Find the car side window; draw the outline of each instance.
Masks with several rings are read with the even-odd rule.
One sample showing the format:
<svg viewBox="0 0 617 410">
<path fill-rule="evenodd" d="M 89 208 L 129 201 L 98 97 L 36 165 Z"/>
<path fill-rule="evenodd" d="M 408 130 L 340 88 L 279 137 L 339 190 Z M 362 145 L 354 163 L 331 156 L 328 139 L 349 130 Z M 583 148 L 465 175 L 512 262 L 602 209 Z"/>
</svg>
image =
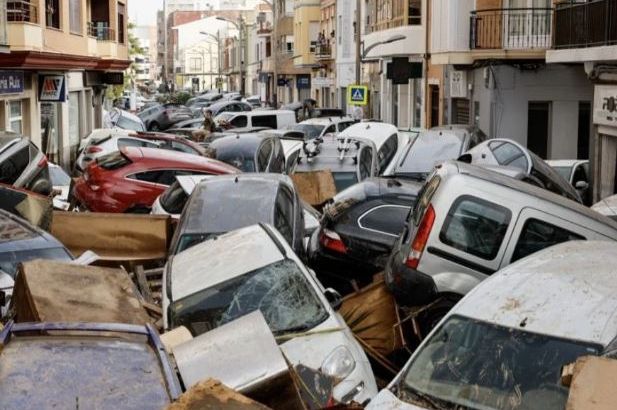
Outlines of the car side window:
<svg viewBox="0 0 617 410">
<path fill-rule="evenodd" d="M 360 174 L 360 180 L 363 180 L 371 176 L 372 162 L 372 147 L 366 146 L 361 149 L 359 166 Z"/>
<path fill-rule="evenodd" d="M 517 167 L 527 172 L 528 168 L 528 162 L 524 154 L 524 152 L 515 145 L 511 143 L 499 141 L 489 143 L 489 147 L 493 153 L 499 165 Z"/>
<path fill-rule="evenodd" d="M 139 147 L 152 148 L 156 148 L 160 147 L 155 143 L 152 143 L 135 139 L 127 138 L 121 138 L 119 139 L 118 140 L 118 146 L 119 148 L 126 147 Z"/>
<path fill-rule="evenodd" d="M 286 188 L 281 188 L 278 193 L 275 206 L 275 227 L 291 245 L 293 240 L 293 221 L 294 217 L 293 210 L 293 201 L 291 195 Z"/>
<path fill-rule="evenodd" d="M 576 166 L 573 176 L 572 181 L 573 185 L 580 181 L 587 182 L 588 182 L 588 179 L 587 174 L 585 168 L 583 164 Z"/>
<path fill-rule="evenodd" d="M 300 153 L 300 149 L 291 154 L 287 160 L 286 165 L 286 172 L 288 175 L 292 174 L 296 167 Z"/>
<path fill-rule="evenodd" d="M 493 260 L 497 255 L 501 246 L 511 219 L 511 213 L 508 209 L 493 203 L 471 196 L 460 196 L 453 204 L 448 213 L 439 236 L 441 242 L 459 250 L 486 260 Z"/>
<path fill-rule="evenodd" d="M 578 234 L 569 231 L 563 228 L 535 219 L 528 219 L 525 223 L 522 229 L 511 259 L 511 263 L 548 247 L 564 242 L 575 240 L 586 240 L 586 238 Z"/>
<path fill-rule="evenodd" d="M 402 231 L 410 211 L 410 207 L 394 205 L 381 205 L 371 209 L 358 218 L 358 224 L 360 228 L 381 233 L 389 236 L 398 237 Z"/>
<path fill-rule="evenodd" d="M 174 151 L 182 152 L 192 154 L 196 154 L 196 151 L 191 147 L 185 144 L 176 141 L 172 141 L 171 144 L 171 149 Z"/>
<path fill-rule="evenodd" d="M 258 164 L 257 168 L 257 172 L 265 172 L 267 169 L 269 161 L 272 151 L 272 143 L 270 140 L 266 140 L 260 147 L 258 154 L 258 158 L 257 162 Z"/>
<path fill-rule="evenodd" d="M 338 132 L 341 132 L 347 128 L 354 123 L 352 122 L 340 122 L 338 125 Z"/>
<path fill-rule="evenodd" d="M 397 134 L 393 134 L 388 138 L 378 152 L 377 156 L 378 156 L 380 175 L 392 160 L 398 148 L 398 138 Z"/>
<path fill-rule="evenodd" d="M 230 121 L 230 123 L 231 125 L 238 128 L 245 127 L 247 127 L 247 117 L 244 115 L 239 115 L 235 117 Z"/>
<path fill-rule="evenodd" d="M 127 176 L 128 178 L 151 183 L 160 183 L 159 181 L 165 171 L 160 170 L 157 170 L 153 171 L 148 171 L 134 174 Z"/>
<path fill-rule="evenodd" d="M 257 115 L 252 118 L 252 126 L 255 127 L 266 127 L 274 129 L 277 129 L 277 116 L 275 115 Z"/>
<path fill-rule="evenodd" d="M 6 159 L 0 162 L 0 182 L 2 183 L 12 185 L 20 177 L 27 167 L 30 161 L 29 146 L 20 149 L 15 153 Z"/>
<path fill-rule="evenodd" d="M 273 153 L 270 167 L 269 172 L 276 173 L 281 173 L 284 171 L 285 159 L 283 149 L 281 144 L 279 140 L 272 140 L 274 150 Z"/>
<path fill-rule="evenodd" d="M 334 124 L 327 127 L 323 134 L 335 133 L 336 132 L 336 128 Z"/>
</svg>

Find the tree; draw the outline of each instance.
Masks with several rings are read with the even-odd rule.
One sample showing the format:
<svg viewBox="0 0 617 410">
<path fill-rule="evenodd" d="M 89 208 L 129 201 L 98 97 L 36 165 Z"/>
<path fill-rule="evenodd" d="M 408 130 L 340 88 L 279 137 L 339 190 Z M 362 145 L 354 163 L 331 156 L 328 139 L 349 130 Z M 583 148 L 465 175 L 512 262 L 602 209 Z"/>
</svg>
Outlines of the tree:
<svg viewBox="0 0 617 410">
<path fill-rule="evenodd" d="M 106 93 L 106 98 L 110 100 L 114 101 L 122 96 L 124 89 L 132 89 L 135 80 L 136 74 L 134 65 L 135 57 L 144 54 L 145 50 L 140 46 L 138 38 L 134 35 L 132 31 L 135 27 L 135 23 L 129 22 L 127 26 L 128 30 L 128 57 L 131 62 L 124 74 L 124 85 L 120 86 L 115 86 L 107 88 Z"/>
</svg>

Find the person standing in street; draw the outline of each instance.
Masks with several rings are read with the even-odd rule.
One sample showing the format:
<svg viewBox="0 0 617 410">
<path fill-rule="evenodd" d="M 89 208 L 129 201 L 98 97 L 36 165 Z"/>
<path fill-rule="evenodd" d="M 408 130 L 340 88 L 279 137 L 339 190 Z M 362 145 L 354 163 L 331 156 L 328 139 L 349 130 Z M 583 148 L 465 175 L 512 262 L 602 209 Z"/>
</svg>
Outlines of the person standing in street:
<svg viewBox="0 0 617 410">
<path fill-rule="evenodd" d="M 202 129 L 197 130 L 193 132 L 193 136 L 196 142 L 202 142 L 207 140 L 211 133 L 215 131 L 215 123 L 212 116 L 212 112 L 206 108 L 203 112 L 204 114 L 204 119 Z"/>
</svg>

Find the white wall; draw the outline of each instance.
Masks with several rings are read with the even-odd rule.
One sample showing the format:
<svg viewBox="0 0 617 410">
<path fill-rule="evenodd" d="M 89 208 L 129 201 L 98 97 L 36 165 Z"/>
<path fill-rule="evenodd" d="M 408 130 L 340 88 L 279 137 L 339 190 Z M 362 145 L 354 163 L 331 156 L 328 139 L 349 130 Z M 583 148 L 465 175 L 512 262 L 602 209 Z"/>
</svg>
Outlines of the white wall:
<svg viewBox="0 0 617 410">
<path fill-rule="evenodd" d="M 549 133 L 549 159 L 561 159 L 576 158 L 577 153 L 579 101 L 593 101 L 593 87 L 581 66 L 549 65 L 534 71 L 522 71 L 510 66 L 492 66 L 495 82 L 491 81 L 489 90 L 485 87 L 484 68 L 475 69 L 469 76 L 473 79 L 473 101 L 480 102 L 480 128 L 490 136 L 497 137 L 511 138 L 525 145 L 527 144 L 528 106 L 529 101 L 552 102 L 551 122 Z"/>
<path fill-rule="evenodd" d="M 436 53 L 458 51 L 465 51 L 469 49 L 469 39 L 470 13 L 475 7 L 475 0 L 431 0 L 431 30 L 430 47 L 432 53 Z"/>
</svg>

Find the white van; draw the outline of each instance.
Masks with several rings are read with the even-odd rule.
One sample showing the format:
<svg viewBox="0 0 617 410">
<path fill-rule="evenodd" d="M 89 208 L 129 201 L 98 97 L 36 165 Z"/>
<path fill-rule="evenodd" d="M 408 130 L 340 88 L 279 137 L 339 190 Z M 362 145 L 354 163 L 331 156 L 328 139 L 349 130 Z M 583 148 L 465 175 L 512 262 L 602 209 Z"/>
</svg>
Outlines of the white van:
<svg viewBox="0 0 617 410">
<path fill-rule="evenodd" d="M 216 116 L 214 120 L 217 126 L 236 128 L 259 127 L 266 127 L 274 129 L 281 129 L 293 126 L 296 122 L 295 112 L 288 110 L 256 110 L 258 111 L 240 112 L 224 112 Z"/>
</svg>

